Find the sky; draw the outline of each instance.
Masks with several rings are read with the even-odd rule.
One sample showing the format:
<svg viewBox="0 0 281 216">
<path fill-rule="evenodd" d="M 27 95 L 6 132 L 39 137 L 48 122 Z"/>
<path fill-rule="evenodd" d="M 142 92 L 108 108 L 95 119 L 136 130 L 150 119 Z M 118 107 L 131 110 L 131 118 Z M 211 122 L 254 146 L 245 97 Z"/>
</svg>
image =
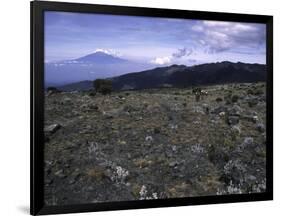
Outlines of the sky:
<svg viewBox="0 0 281 216">
<path fill-rule="evenodd" d="M 75 59 L 97 51 L 101 51 L 130 60 L 158 65 L 182 64 L 191 65 L 212 62 L 229 61 L 236 62 L 257 63 L 266 64 L 266 26 L 263 24 L 230 22 L 199 20 L 164 18 L 93 14 L 65 12 L 58 12 L 46 11 L 45 16 L 45 62 Z"/>
</svg>

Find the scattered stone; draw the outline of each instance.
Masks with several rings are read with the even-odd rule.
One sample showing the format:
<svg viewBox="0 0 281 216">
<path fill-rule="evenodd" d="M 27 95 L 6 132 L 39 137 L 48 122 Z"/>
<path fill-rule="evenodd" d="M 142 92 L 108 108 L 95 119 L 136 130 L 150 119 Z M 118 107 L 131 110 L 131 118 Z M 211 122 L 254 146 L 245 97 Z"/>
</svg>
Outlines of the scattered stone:
<svg viewBox="0 0 281 216">
<path fill-rule="evenodd" d="M 206 114 L 207 114 L 208 116 L 209 112 L 210 109 L 208 104 L 203 104 L 202 106 L 205 113 Z"/>
<path fill-rule="evenodd" d="M 72 103 L 72 100 L 69 98 L 67 97 L 63 99 L 61 103 L 63 105 L 68 105 Z"/>
<path fill-rule="evenodd" d="M 226 183 L 230 183 L 231 182 L 235 184 L 239 184 L 246 170 L 244 164 L 239 160 L 231 160 L 227 162 L 224 167 L 224 173 L 222 178 L 223 178 Z"/>
<path fill-rule="evenodd" d="M 194 106 L 193 108 L 193 112 L 196 113 L 205 114 L 203 107 L 199 106 Z"/>
<path fill-rule="evenodd" d="M 61 169 L 62 170 L 58 170 L 58 171 L 54 173 L 55 175 L 61 178 L 65 178 L 67 176 L 63 173 L 65 172 Z"/>
<path fill-rule="evenodd" d="M 125 105 L 123 108 L 124 111 L 127 112 L 131 113 L 132 112 L 138 111 L 138 109 L 137 108 L 132 106 L 133 105 Z"/>
<path fill-rule="evenodd" d="M 225 116 L 225 112 L 220 112 L 219 115 L 220 117 L 224 117 Z"/>
<path fill-rule="evenodd" d="M 235 125 L 231 127 L 231 131 L 234 136 L 237 136 L 241 134 L 241 130 L 239 126 L 237 125 Z"/>
<path fill-rule="evenodd" d="M 93 110 L 98 110 L 100 108 L 96 105 L 89 105 L 89 108 Z"/>
<path fill-rule="evenodd" d="M 59 124 L 54 124 L 47 126 L 44 128 L 44 132 L 48 134 L 54 134 L 57 130 L 61 128 L 61 125 Z"/>
<path fill-rule="evenodd" d="M 144 117 L 140 116 L 136 118 L 136 121 L 140 121 L 144 119 L 142 118 Z"/>
<path fill-rule="evenodd" d="M 254 141 L 255 140 L 251 137 L 245 137 L 244 142 L 243 140 L 242 146 L 246 147 L 249 146 L 253 145 Z"/>
<path fill-rule="evenodd" d="M 253 144 L 254 139 L 251 137 L 247 137 L 244 139 L 244 143 L 248 144 L 249 146 L 249 144 Z"/>
<path fill-rule="evenodd" d="M 174 130 L 178 129 L 178 125 L 174 124 L 169 124 L 169 127 Z"/>
<path fill-rule="evenodd" d="M 228 115 L 231 116 L 240 116 L 240 115 L 242 111 L 241 107 L 237 105 L 235 105 L 228 110 Z"/>
<path fill-rule="evenodd" d="M 159 128 L 154 128 L 154 132 L 155 134 L 159 134 L 161 132 Z"/>
<path fill-rule="evenodd" d="M 263 123 L 259 123 L 256 125 L 256 129 L 260 132 L 262 133 L 265 132 L 266 129 L 264 124 Z"/>
<path fill-rule="evenodd" d="M 248 104 L 250 108 L 251 108 L 257 105 L 258 103 L 258 101 L 256 100 L 251 100 L 247 102 L 249 103 Z"/>
<path fill-rule="evenodd" d="M 53 179 L 47 178 L 45 180 L 45 184 L 50 185 L 53 183 Z"/>
<path fill-rule="evenodd" d="M 53 94 L 60 93 L 61 91 L 54 87 L 49 87 L 47 88 L 47 92 L 46 96 L 49 96 Z"/>
<path fill-rule="evenodd" d="M 89 108 L 87 104 L 82 104 L 80 107 L 81 110 L 88 111 Z"/>
<path fill-rule="evenodd" d="M 224 114 L 227 110 L 228 109 L 224 106 L 220 106 L 215 108 L 210 112 L 214 114 L 220 114 L 218 113 L 224 112 Z"/>
<path fill-rule="evenodd" d="M 104 112 L 102 113 L 105 118 L 108 119 L 112 119 L 113 117 L 114 116 L 108 113 Z"/>
<path fill-rule="evenodd" d="M 229 125 L 235 125 L 239 123 L 239 117 L 237 116 L 228 116 L 228 117 L 227 121 Z"/>
<path fill-rule="evenodd" d="M 173 161 L 169 163 L 169 167 L 176 167 L 179 163 L 177 161 Z"/>
<path fill-rule="evenodd" d="M 69 183 L 70 184 L 74 184 L 76 181 L 77 183 L 77 181 L 81 175 L 78 173 L 74 175 L 70 178 Z"/>
<path fill-rule="evenodd" d="M 122 145 L 126 145 L 127 143 L 127 142 L 123 140 L 124 141 L 120 141 L 119 144 Z"/>
<path fill-rule="evenodd" d="M 151 136 L 146 136 L 145 139 L 146 142 L 152 142 L 153 141 L 153 137 Z"/>
<path fill-rule="evenodd" d="M 255 124 L 258 120 L 258 116 L 253 116 L 252 119 L 252 120 Z"/>
<path fill-rule="evenodd" d="M 242 114 L 241 119 L 255 123 L 258 121 L 258 116 L 254 115 L 255 116 L 251 115 L 243 115 Z"/>
</svg>

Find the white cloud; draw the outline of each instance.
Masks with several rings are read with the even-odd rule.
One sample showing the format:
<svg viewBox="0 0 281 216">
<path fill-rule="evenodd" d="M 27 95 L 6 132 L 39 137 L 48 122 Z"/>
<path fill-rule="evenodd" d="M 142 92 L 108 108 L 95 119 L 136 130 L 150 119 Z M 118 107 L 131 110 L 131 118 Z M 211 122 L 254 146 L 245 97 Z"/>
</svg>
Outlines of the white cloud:
<svg viewBox="0 0 281 216">
<path fill-rule="evenodd" d="M 121 53 L 115 50 L 111 49 L 108 49 L 99 48 L 95 49 L 94 53 L 98 52 L 102 52 L 110 55 L 117 56 L 119 56 L 117 57 L 121 56 Z"/>
<path fill-rule="evenodd" d="M 193 52 L 193 50 L 191 49 L 189 49 L 185 47 L 181 48 L 180 48 L 175 52 L 174 52 L 169 56 L 161 57 L 157 57 L 150 61 L 150 63 L 156 64 L 160 65 L 169 64 L 173 61 L 177 59 L 179 59 L 185 56 L 190 56 Z"/>
<path fill-rule="evenodd" d="M 260 48 L 263 49 L 265 48 L 265 25 L 261 24 L 240 23 L 236 22 L 212 21 L 200 21 L 190 29 L 196 34 L 197 38 L 197 42 L 209 53 L 215 53 L 240 48 L 246 49 L 250 49 L 254 48 L 256 50 Z"/>
<path fill-rule="evenodd" d="M 151 63 L 161 65 L 172 63 L 171 62 L 172 57 L 171 56 L 167 56 L 165 57 L 158 57 L 150 61 Z"/>
<path fill-rule="evenodd" d="M 205 26 L 214 27 L 228 27 L 232 25 L 232 24 L 231 22 L 219 21 L 203 21 L 203 23 Z"/>
</svg>

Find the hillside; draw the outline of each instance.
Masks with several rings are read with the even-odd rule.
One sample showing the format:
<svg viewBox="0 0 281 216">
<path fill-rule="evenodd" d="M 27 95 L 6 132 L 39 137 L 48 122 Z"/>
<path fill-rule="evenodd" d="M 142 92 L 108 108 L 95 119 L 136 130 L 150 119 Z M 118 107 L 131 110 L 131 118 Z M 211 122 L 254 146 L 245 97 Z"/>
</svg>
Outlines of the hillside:
<svg viewBox="0 0 281 216">
<path fill-rule="evenodd" d="M 174 87 L 189 87 L 199 85 L 204 85 L 234 83 L 242 83 L 264 81 L 266 80 L 266 66 L 259 64 L 233 63 L 231 62 L 222 62 L 218 63 L 214 63 L 198 65 L 189 67 L 182 65 L 173 65 L 166 67 L 162 67 L 137 73 L 131 73 L 127 74 L 117 77 L 112 77 L 114 89 L 118 90 L 127 89 L 137 89 L 154 88 L 161 87 L 167 85 Z"/>
</svg>

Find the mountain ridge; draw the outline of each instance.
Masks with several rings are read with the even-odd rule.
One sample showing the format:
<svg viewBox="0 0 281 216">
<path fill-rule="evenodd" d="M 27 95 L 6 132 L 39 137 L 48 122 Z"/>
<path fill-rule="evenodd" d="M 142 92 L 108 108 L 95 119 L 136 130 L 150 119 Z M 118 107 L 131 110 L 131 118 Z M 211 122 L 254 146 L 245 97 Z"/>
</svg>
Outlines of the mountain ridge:
<svg viewBox="0 0 281 216">
<path fill-rule="evenodd" d="M 109 78 L 107 78 L 112 80 L 114 90 L 130 90 L 137 89 L 156 88 L 169 86 L 172 87 L 189 87 L 199 85 L 225 84 L 230 83 L 240 83 L 264 81 L 266 80 L 266 65 L 255 63 L 245 63 L 239 62 L 235 63 L 227 61 L 223 61 L 224 62 L 207 63 L 191 66 L 173 64 L 173 65 L 155 68 L 138 72 L 129 73 Z M 69 88 L 69 85 L 58 87 L 62 90 L 70 89 L 75 90 L 84 90 L 92 88 L 92 85 L 88 80 L 83 87 L 83 81 L 79 83 L 80 88 Z"/>
</svg>

